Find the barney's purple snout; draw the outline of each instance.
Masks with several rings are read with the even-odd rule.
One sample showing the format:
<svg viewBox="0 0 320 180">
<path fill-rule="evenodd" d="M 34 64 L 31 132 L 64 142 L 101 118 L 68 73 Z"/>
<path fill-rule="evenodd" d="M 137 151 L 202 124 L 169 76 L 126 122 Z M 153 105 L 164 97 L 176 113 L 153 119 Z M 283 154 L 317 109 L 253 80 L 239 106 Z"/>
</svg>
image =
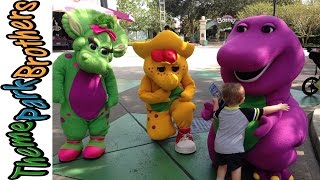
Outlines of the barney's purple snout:
<svg viewBox="0 0 320 180">
<path fill-rule="evenodd" d="M 242 37 L 238 37 L 227 43 L 220 49 L 217 56 L 218 62 L 221 67 L 228 67 L 229 70 L 244 72 L 248 72 L 255 71 L 262 68 L 271 63 L 278 53 L 276 52 L 270 53 L 271 49 L 266 46 L 252 42 L 244 45 L 242 42 L 247 41 Z"/>
</svg>

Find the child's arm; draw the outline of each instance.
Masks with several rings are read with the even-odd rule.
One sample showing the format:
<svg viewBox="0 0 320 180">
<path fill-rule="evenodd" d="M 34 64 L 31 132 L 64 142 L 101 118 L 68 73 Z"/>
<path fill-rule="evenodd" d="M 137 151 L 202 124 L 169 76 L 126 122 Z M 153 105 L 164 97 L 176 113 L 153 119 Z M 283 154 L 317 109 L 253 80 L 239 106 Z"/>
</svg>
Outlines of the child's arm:
<svg viewBox="0 0 320 180">
<path fill-rule="evenodd" d="M 249 122 L 255 120 L 259 120 L 264 117 L 265 118 L 267 117 L 262 115 L 267 115 L 272 113 L 277 112 L 281 110 L 285 110 L 288 111 L 289 109 L 289 108 L 288 104 L 278 103 L 280 104 L 269 106 L 267 106 L 263 108 L 240 108 L 240 109 L 242 112 L 247 118 Z"/>
<path fill-rule="evenodd" d="M 213 99 L 213 112 L 216 112 L 219 108 L 219 102 L 218 97 L 214 96 Z"/>
<path fill-rule="evenodd" d="M 269 106 L 267 106 L 263 108 L 263 115 L 271 114 L 272 113 L 282 110 L 288 111 L 290 107 L 289 106 L 288 104 L 278 103 L 280 104 Z"/>
</svg>

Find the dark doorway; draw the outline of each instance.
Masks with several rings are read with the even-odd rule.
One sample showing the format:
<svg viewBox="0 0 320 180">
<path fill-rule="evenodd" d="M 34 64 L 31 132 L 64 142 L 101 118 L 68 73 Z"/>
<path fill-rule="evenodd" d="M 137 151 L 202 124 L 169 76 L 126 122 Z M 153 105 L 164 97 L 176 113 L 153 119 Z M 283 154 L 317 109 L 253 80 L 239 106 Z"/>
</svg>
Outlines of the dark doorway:
<svg viewBox="0 0 320 180">
<path fill-rule="evenodd" d="M 61 23 L 62 17 L 64 14 L 64 12 L 53 12 L 53 29 L 52 27 L 53 35 L 53 50 L 57 51 L 58 50 L 71 50 L 72 48 L 72 43 L 73 41 L 64 30 Z"/>
<path fill-rule="evenodd" d="M 213 26 L 206 30 L 206 33 L 207 37 L 206 37 L 208 41 L 217 41 L 217 35 L 218 29 L 217 25 L 213 25 Z"/>
</svg>

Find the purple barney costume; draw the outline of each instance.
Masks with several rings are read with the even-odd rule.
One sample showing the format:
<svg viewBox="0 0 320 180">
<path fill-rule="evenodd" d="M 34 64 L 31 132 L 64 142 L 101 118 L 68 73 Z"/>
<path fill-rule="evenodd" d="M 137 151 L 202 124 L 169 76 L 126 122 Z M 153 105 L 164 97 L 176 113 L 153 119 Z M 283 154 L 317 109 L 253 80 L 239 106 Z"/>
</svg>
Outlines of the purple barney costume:
<svg viewBox="0 0 320 180">
<path fill-rule="evenodd" d="M 263 105 L 274 105 L 280 103 L 287 103 L 290 107 L 290 111 L 281 111 L 262 117 L 259 122 L 259 126 L 253 131 L 252 136 L 258 140 L 250 149 L 247 149 L 246 161 L 253 165 L 256 169 L 254 176 L 255 179 L 271 179 L 292 180 L 294 179 L 288 167 L 296 161 L 297 155 L 295 148 L 299 146 L 304 142 L 307 132 L 307 120 L 305 112 L 293 98 L 290 93 L 292 81 L 297 77 L 304 65 L 304 53 L 299 41 L 293 31 L 279 18 L 271 16 L 254 16 L 242 20 L 237 23 L 232 31 L 223 47 L 219 50 L 217 58 L 218 62 L 221 67 L 221 76 L 225 82 L 239 82 L 244 86 L 246 93 L 246 97 L 262 98 L 265 104 Z M 212 125 L 208 137 L 208 146 L 210 157 L 215 163 L 214 150 L 215 128 Z M 212 114 L 207 108 L 202 113 L 203 119 L 210 119 Z M 258 106 L 256 102 L 251 100 L 251 102 L 245 104 L 246 107 L 253 107 Z M 248 136 L 246 130 L 246 138 Z"/>
</svg>

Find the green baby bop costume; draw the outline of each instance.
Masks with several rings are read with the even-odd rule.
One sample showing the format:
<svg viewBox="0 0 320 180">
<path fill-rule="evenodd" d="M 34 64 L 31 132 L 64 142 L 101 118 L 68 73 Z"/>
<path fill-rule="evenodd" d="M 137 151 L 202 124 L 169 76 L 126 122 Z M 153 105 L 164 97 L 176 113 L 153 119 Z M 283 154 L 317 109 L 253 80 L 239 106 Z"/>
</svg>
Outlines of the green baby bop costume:
<svg viewBox="0 0 320 180">
<path fill-rule="evenodd" d="M 67 139 L 66 143 L 60 148 L 58 155 L 60 162 L 66 162 L 74 160 L 80 155 L 83 148 L 82 140 L 88 131 L 91 139 L 83 151 L 84 158 L 91 159 L 97 158 L 104 154 L 106 146 L 104 139 L 109 127 L 109 116 L 110 108 L 118 103 L 118 93 L 116 80 L 110 64 L 113 57 L 120 57 L 124 55 L 127 49 L 128 39 L 124 31 L 117 22 L 115 17 L 93 10 L 85 9 L 76 9 L 65 14 L 62 19 L 63 28 L 70 37 L 74 39 L 73 46 L 73 52 L 64 53 L 57 58 L 53 65 L 53 102 L 61 104 L 60 115 L 61 124 Z"/>
</svg>

